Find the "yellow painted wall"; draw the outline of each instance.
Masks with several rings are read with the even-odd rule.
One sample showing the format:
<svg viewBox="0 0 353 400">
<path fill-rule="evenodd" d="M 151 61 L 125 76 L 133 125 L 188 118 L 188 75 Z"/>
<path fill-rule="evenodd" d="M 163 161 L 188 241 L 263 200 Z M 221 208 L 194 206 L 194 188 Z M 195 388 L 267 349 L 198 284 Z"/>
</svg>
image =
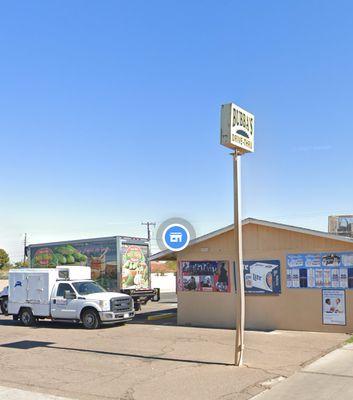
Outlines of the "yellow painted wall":
<svg viewBox="0 0 353 400">
<path fill-rule="evenodd" d="M 263 330 L 272 329 L 297 330 L 333 332 L 353 332 L 353 290 L 346 290 L 346 326 L 322 325 L 322 294 L 321 289 L 286 289 L 286 254 L 292 253 L 353 251 L 353 244 L 345 242 L 254 224 L 248 224 L 243 227 L 243 254 L 244 260 L 281 260 L 281 295 L 246 295 L 246 328 Z M 235 324 L 235 300 L 233 266 L 234 255 L 233 230 L 201 243 L 190 246 L 183 251 L 177 253 L 178 261 L 185 260 L 193 261 L 206 260 L 228 260 L 231 267 L 231 293 L 178 292 L 178 324 L 185 325 L 234 328 Z"/>
</svg>

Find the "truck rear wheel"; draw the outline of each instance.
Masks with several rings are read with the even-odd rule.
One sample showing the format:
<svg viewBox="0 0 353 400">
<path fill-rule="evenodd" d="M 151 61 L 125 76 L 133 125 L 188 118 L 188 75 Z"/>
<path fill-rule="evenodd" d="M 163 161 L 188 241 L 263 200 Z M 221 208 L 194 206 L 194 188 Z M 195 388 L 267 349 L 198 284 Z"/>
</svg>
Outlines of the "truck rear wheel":
<svg viewBox="0 0 353 400">
<path fill-rule="evenodd" d="M 100 318 L 97 311 L 93 309 L 88 309 L 83 312 L 82 317 L 82 322 L 85 329 L 96 329 L 100 327 L 101 323 Z"/>
<path fill-rule="evenodd" d="M 35 322 L 35 318 L 34 317 L 31 309 L 29 308 L 23 308 L 20 312 L 19 318 L 24 326 L 33 326 Z"/>
<path fill-rule="evenodd" d="M 1 306 L 1 310 L 4 315 L 8 315 L 8 297 L 4 297 L 3 299 L 2 297 Z"/>
</svg>

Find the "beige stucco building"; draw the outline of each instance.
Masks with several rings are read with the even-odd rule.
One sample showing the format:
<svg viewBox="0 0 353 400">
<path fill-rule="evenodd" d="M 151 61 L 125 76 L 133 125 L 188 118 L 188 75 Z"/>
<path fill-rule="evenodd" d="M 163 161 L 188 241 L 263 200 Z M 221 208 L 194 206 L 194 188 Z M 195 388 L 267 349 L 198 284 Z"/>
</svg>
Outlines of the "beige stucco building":
<svg viewBox="0 0 353 400">
<path fill-rule="evenodd" d="M 318 253 L 326 253 L 335 254 L 341 252 L 353 252 L 353 239 L 333 235 L 328 233 L 250 218 L 243 221 L 243 260 L 280 260 L 280 294 L 246 294 L 246 328 L 265 330 L 277 329 L 334 332 L 353 332 L 353 289 L 346 289 L 345 314 L 345 325 L 328 325 L 323 323 L 323 309 L 322 288 L 287 288 L 287 254 Z M 223 292 L 184 291 L 178 290 L 178 324 L 183 325 L 234 328 L 235 324 L 235 303 L 236 297 L 233 262 L 234 258 L 234 235 L 233 226 L 229 226 L 193 240 L 185 250 L 178 252 L 164 251 L 152 256 L 152 260 L 167 260 L 174 259 L 179 262 L 184 261 L 211 261 L 224 260 L 229 262 L 230 292 Z"/>
</svg>

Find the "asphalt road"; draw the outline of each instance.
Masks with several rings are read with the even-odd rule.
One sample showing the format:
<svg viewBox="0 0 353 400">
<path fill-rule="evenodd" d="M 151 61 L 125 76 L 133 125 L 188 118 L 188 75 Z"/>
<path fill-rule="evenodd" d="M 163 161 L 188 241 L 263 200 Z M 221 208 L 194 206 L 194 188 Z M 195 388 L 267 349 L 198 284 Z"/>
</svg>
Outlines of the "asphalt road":
<svg viewBox="0 0 353 400">
<path fill-rule="evenodd" d="M 159 303 L 149 303 L 131 323 L 121 326 L 114 326 L 92 331 L 83 330 L 80 325 L 46 321 L 40 321 L 36 327 L 25 327 L 8 317 L 0 317 L 0 350 L 1 385 L 36 392 L 77 399 L 93 400 L 102 399 L 141 400 L 146 398 L 175 400 L 180 399 L 248 399 L 264 389 L 268 380 L 291 375 L 311 360 L 319 357 L 340 344 L 348 337 L 343 334 L 332 334 L 276 331 L 270 332 L 245 332 L 245 366 L 241 368 L 232 366 L 234 349 L 234 330 L 196 328 L 176 326 L 176 308 L 174 303 Z M 173 318 L 154 321 L 149 321 L 147 316 L 170 312 Z"/>
</svg>

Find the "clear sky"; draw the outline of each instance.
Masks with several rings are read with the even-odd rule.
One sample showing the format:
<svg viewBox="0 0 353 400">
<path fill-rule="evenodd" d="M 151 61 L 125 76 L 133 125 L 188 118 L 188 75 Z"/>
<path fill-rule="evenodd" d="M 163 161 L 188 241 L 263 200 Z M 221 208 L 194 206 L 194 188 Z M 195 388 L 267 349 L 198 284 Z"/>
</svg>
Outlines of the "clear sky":
<svg viewBox="0 0 353 400">
<path fill-rule="evenodd" d="M 353 213 L 352 157 L 353 109 L 353 3 L 349 1 L 202 1 L 32 1 L 2 2 L 0 17 L 0 126 L 1 148 L 0 246 L 9 251 L 14 261 L 21 257 L 23 234 L 28 233 L 30 243 L 117 234 L 144 235 L 143 220 L 160 222 L 169 217 L 181 216 L 192 222 L 199 235 L 232 222 L 232 162 L 227 149 L 219 145 L 219 124 L 220 104 L 232 101 L 254 113 L 256 118 L 256 153 L 243 156 L 243 215 L 326 230 L 328 215 L 334 213 Z"/>
</svg>

